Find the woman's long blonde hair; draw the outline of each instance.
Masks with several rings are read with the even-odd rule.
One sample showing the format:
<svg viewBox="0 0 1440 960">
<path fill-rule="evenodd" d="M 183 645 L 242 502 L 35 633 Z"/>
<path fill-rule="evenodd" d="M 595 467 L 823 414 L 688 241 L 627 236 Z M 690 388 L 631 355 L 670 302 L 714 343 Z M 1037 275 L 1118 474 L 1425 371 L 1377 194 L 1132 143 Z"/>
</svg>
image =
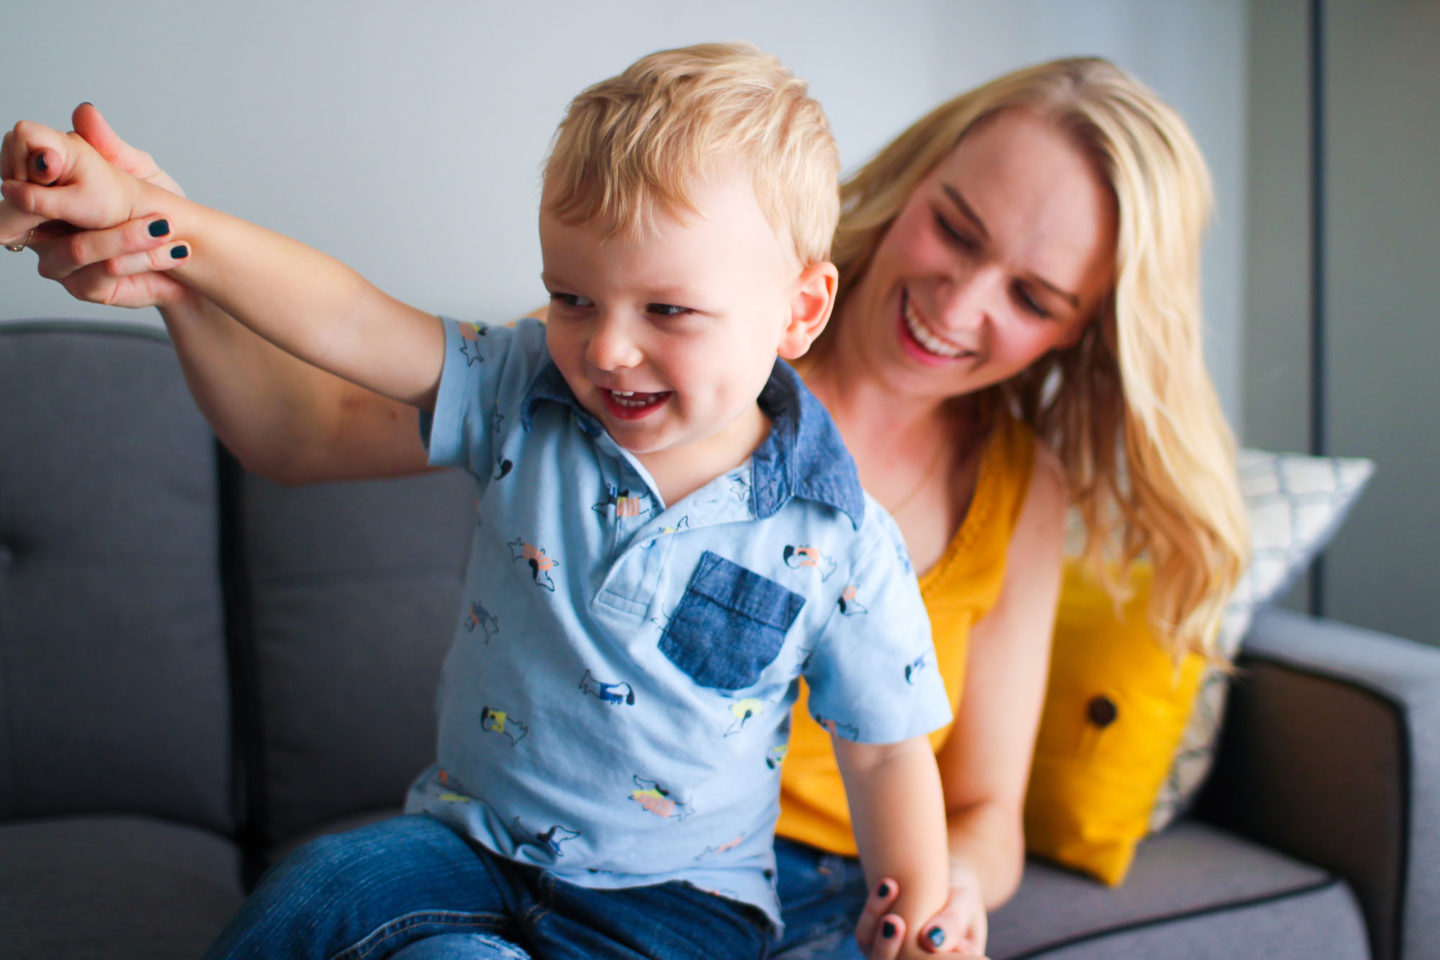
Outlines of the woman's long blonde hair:
<svg viewBox="0 0 1440 960">
<path fill-rule="evenodd" d="M 1113 589 L 1115 562 L 1124 568 L 1143 554 L 1154 566 L 1150 616 L 1178 654 L 1191 649 L 1211 657 L 1222 608 L 1248 557 L 1248 534 L 1236 476 L 1234 442 L 1204 364 L 1199 284 L 1201 239 L 1212 201 L 1210 180 L 1202 155 L 1181 118 L 1131 75 L 1101 58 L 1069 58 L 1020 69 L 946 102 L 911 126 L 841 186 L 842 215 L 832 254 L 842 278 L 832 328 L 839 322 L 844 298 L 862 276 L 880 240 L 919 184 L 975 125 L 1008 109 L 1028 109 L 1050 119 L 1090 156 L 1113 190 L 1118 214 L 1115 287 L 1078 345 L 1048 354 L 1022 373 L 976 398 L 991 415 L 1006 410 L 1026 422 L 1062 462 L 1073 504 L 1085 526 L 1084 560 Z"/>
</svg>

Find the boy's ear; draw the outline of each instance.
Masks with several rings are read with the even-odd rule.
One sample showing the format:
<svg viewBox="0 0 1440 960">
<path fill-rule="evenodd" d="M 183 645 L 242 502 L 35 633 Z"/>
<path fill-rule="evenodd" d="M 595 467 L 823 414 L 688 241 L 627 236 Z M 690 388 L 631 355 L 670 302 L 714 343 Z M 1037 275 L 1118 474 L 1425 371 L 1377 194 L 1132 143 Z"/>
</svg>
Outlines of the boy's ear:
<svg viewBox="0 0 1440 960">
<path fill-rule="evenodd" d="M 806 266 L 798 277 L 791 302 L 789 320 L 782 334 L 777 352 L 779 356 L 787 360 L 797 359 L 805 354 L 813 342 L 823 330 L 831 315 L 838 286 L 838 271 L 833 263 L 823 261 Z"/>
</svg>

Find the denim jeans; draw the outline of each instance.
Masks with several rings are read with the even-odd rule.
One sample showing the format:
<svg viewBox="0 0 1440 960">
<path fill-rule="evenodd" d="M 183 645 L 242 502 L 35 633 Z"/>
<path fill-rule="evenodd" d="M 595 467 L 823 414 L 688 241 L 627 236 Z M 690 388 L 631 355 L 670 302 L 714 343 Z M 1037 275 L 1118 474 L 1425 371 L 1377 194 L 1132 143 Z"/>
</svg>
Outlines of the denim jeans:
<svg viewBox="0 0 1440 960">
<path fill-rule="evenodd" d="M 207 954 L 207 958 L 314 958 L 318 960 L 440 960 L 444 958 L 492 958 L 496 960 L 576 960 L 580 958 L 764 958 L 771 936 L 759 910 L 677 883 L 613 890 L 588 889 L 563 882 L 536 868 L 508 861 L 475 847 L 445 825 L 421 814 L 394 818 L 346 833 L 323 837 L 300 848 L 270 870 Z"/>
<path fill-rule="evenodd" d="M 798 842 L 777 838 L 775 843 L 778 877 L 778 890 L 785 929 L 782 939 L 772 950 L 772 960 L 865 960 L 854 935 L 854 927 L 869 893 L 862 869 L 857 859 L 825 852 Z"/>
</svg>

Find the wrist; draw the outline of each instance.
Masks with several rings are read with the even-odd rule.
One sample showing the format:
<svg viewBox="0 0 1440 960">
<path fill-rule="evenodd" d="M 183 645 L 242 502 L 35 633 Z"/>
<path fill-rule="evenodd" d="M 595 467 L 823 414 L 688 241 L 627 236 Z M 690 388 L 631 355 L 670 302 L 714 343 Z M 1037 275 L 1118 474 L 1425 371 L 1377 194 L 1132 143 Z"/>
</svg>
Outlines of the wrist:
<svg viewBox="0 0 1440 960">
<path fill-rule="evenodd" d="M 968 859 L 951 855 L 949 859 L 948 868 L 949 884 L 952 889 L 963 889 L 979 893 L 983 890 L 979 873 Z"/>
<path fill-rule="evenodd" d="M 129 220 L 141 219 L 163 213 L 171 218 L 174 227 L 174 220 L 172 207 L 178 199 L 177 195 L 125 172 L 127 190 L 129 197 Z"/>
<path fill-rule="evenodd" d="M 183 337 L 189 328 L 207 321 L 210 311 L 220 312 L 204 295 L 181 282 L 172 288 L 173 292 L 154 304 L 158 309 L 162 319 L 170 330 L 172 338 Z"/>
</svg>

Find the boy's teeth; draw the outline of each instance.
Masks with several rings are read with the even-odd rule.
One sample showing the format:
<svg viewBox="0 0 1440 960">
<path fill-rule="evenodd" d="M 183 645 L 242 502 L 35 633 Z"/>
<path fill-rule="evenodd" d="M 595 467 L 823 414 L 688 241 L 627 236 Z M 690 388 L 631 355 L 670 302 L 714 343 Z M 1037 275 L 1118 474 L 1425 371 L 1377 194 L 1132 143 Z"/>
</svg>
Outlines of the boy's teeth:
<svg viewBox="0 0 1440 960">
<path fill-rule="evenodd" d="M 651 405 L 659 395 L 654 393 L 638 393 L 634 391 L 617 391 L 611 390 L 610 394 L 615 401 L 622 406 L 637 408 Z"/>
<path fill-rule="evenodd" d="M 966 352 L 933 334 L 913 311 L 907 298 L 904 304 L 903 315 L 907 328 L 911 334 L 927 352 L 946 358 L 958 358 Z"/>
</svg>

